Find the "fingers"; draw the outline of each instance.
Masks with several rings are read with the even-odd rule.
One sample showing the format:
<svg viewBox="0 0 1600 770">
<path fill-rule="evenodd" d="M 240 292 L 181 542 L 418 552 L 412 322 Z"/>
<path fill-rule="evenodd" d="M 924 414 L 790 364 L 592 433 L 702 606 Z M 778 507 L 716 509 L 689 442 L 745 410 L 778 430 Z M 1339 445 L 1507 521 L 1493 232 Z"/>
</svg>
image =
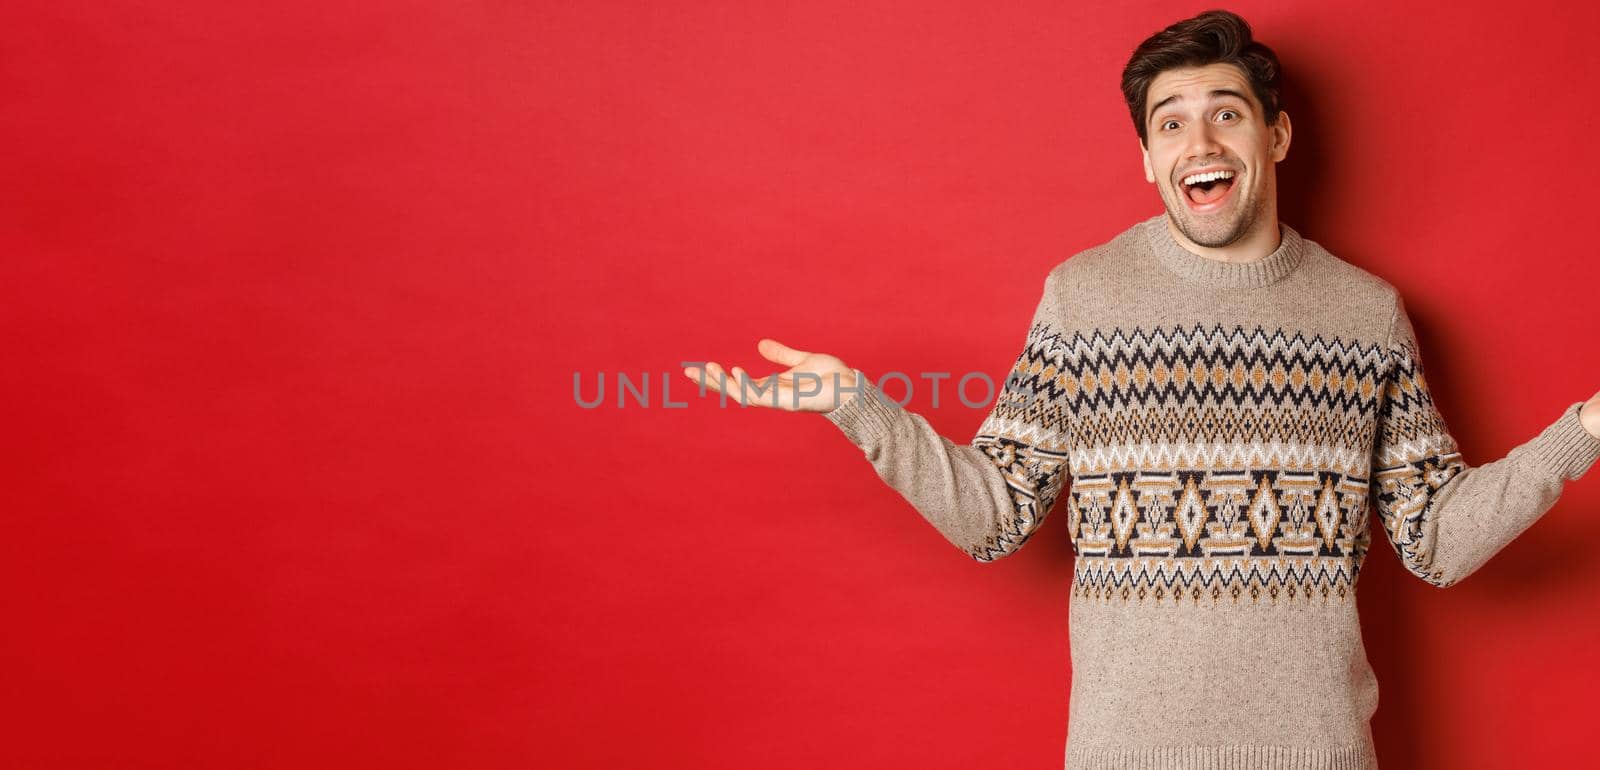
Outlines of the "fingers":
<svg viewBox="0 0 1600 770">
<path fill-rule="evenodd" d="M 745 395 L 744 391 L 746 383 L 757 394 L 766 393 L 766 378 L 757 379 L 753 378 L 741 367 L 735 366 L 732 370 L 731 387 L 740 391 L 740 398 L 743 399 Z M 758 403 L 753 400 L 749 403 Z M 742 399 L 740 403 L 746 403 Z"/>
<path fill-rule="evenodd" d="M 792 390 L 785 378 L 771 375 L 757 379 L 752 377 L 741 367 L 735 366 L 730 372 L 714 362 L 707 362 L 703 368 L 689 367 L 683 369 L 684 374 L 696 383 L 730 396 L 740 405 L 756 405 L 792 409 L 786 402 L 788 392 Z"/>
<path fill-rule="evenodd" d="M 749 377 L 742 368 L 736 367 L 730 372 L 715 362 L 707 362 L 702 370 L 691 366 L 683 371 L 692 380 L 714 391 L 726 394 L 739 404 L 746 404 L 746 387 L 741 385 L 741 377 Z"/>
<path fill-rule="evenodd" d="M 762 356 L 772 362 L 791 367 L 798 365 L 810 354 L 806 351 L 802 351 L 788 347 L 777 341 L 769 338 L 762 338 L 758 343 L 758 350 Z"/>
<path fill-rule="evenodd" d="M 735 383 L 730 382 L 727 375 L 719 365 L 713 362 L 706 362 L 704 367 L 688 367 L 683 370 L 685 375 L 702 388 L 702 394 L 706 388 L 720 392 L 728 392 L 738 398 L 740 389 Z"/>
<path fill-rule="evenodd" d="M 709 365 L 712 370 L 712 375 L 715 379 L 717 389 L 728 394 L 738 403 L 744 404 L 744 391 L 738 374 L 740 370 L 736 367 L 731 373 L 723 369 L 720 365 L 713 363 Z"/>
</svg>

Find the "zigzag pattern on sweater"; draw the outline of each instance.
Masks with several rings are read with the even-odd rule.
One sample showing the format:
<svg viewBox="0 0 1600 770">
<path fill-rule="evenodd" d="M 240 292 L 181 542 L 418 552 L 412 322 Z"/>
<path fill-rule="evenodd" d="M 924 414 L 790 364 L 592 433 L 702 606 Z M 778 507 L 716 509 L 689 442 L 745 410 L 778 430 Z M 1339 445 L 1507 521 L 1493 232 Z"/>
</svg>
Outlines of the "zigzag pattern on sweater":
<svg viewBox="0 0 1600 770">
<path fill-rule="evenodd" d="M 1104 601 L 1199 602 L 1256 602 L 1303 601 L 1342 602 L 1352 599 L 1358 566 L 1348 559 L 1317 557 L 1289 557 L 1275 560 L 1229 557 L 1181 560 L 1142 557 L 1125 563 L 1102 559 L 1080 559 L 1074 571 L 1073 593 L 1080 598 Z"/>
</svg>

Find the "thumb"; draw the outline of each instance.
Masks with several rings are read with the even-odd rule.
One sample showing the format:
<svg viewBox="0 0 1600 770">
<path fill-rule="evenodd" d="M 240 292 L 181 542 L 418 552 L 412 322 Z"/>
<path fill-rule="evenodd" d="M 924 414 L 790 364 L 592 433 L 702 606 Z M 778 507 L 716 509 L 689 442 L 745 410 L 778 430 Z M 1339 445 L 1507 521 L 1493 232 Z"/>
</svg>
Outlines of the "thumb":
<svg viewBox="0 0 1600 770">
<path fill-rule="evenodd" d="M 798 366 L 810 353 L 790 348 L 775 340 L 768 338 L 762 338 L 758 343 L 758 350 L 763 357 L 775 363 L 786 366 Z"/>
</svg>

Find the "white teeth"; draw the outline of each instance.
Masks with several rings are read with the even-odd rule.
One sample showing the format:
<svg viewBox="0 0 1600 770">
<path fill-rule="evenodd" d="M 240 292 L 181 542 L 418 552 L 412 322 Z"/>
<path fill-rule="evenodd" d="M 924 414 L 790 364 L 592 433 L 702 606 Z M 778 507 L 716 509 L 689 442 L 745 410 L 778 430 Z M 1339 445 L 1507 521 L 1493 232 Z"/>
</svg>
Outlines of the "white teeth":
<svg viewBox="0 0 1600 770">
<path fill-rule="evenodd" d="M 1235 175 L 1232 171 L 1223 170 L 1218 171 L 1192 175 L 1184 178 L 1181 184 L 1188 186 L 1203 182 L 1231 178 Z"/>
</svg>

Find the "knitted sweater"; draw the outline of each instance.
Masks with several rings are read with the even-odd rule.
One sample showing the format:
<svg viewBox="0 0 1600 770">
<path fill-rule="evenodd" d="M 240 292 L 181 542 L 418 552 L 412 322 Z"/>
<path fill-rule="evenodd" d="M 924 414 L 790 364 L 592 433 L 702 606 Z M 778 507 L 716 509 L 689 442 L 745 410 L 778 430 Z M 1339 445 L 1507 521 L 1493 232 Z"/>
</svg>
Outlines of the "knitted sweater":
<svg viewBox="0 0 1600 770">
<path fill-rule="evenodd" d="M 1375 525 L 1380 527 L 1408 571 L 1439 588 L 1464 579 L 1554 505 L 1567 480 L 1576 480 L 1600 455 L 1600 439 L 1584 431 L 1573 402 L 1536 435 L 1497 461 L 1469 467 L 1430 396 L 1411 320 L 1394 286 L 1332 254 L 1284 224 L 1277 250 L 1256 262 L 1224 263 L 1197 256 L 1174 240 L 1161 213 L 1053 267 L 1013 370 L 971 444 L 952 443 L 862 378 L 862 392 L 825 415 L 860 449 L 879 475 L 952 543 L 981 563 L 1001 558 L 1025 544 L 1062 494 L 1076 555 L 1069 610 L 1072 677 L 1065 762 L 1068 770 L 1111 768 L 1376 768 L 1370 725 L 1379 694 L 1359 629 L 1354 587 Z"/>
</svg>

